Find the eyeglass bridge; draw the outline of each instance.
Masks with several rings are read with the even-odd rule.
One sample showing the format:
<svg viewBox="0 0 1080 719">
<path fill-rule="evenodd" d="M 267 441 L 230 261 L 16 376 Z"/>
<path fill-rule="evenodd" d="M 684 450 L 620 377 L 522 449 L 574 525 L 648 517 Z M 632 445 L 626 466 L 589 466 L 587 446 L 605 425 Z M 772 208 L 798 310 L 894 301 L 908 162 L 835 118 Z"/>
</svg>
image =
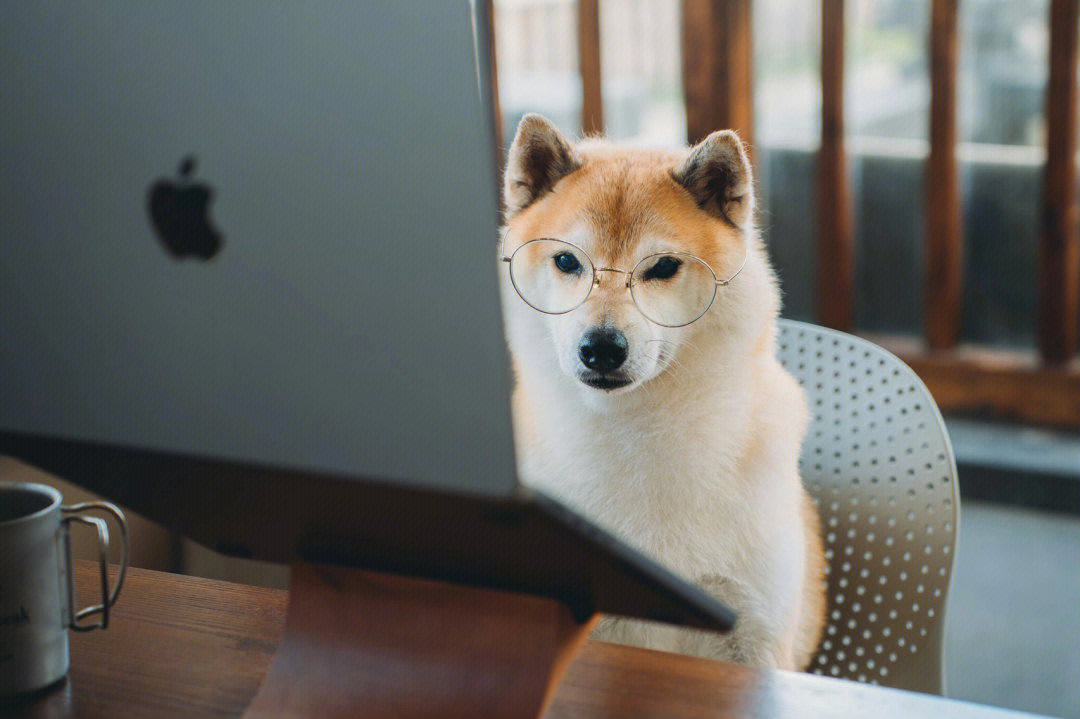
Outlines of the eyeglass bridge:
<svg viewBox="0 0 1080 719">
<path fill-rule="evenodd" d="M 615 268 L 605 267 L 593 267 L 593 286 L 597 288 L 600 284 L 600 272 L 613 272 L 623 274 L 626 276 L 625 287 L 629 290 L 633 274 L 631 271 L 626 271 Z"/>
</svg>

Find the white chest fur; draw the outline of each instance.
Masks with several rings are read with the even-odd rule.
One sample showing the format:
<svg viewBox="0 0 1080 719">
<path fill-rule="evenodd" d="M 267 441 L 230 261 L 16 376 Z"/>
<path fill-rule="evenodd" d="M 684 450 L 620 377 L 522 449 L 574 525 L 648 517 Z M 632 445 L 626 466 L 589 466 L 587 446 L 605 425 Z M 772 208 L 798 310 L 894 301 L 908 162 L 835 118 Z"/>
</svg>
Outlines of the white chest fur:
<svg viewBox="0 0 1080 719">
<path fill-rule="evenodd" d="M 740 372 L 719 370 L 688 386 L 669 381 L 641 388 L 642 396 L 598 410 L 582 405 L 580 391 L 556 373 L 544 378 L 541 389 L 527 379 L 518 387 L 517 411 L 530 413 L 526 424 L 530 429 L 519 443 L 519 461 L 524 481 L 560 499 L 669 568 L 695 580 L 718 575 L 756 584 L 769 583 L 761 569 L 775 562 L 761 560 L 782 551 L 786 533 L 797 534 L 798 527 L 776 526 L 776 517 L 798 517 L 799 485 L 795 464 L 801 428 L 797 416 L 787 433 L 771 432 L 769 412 L 759 413 L 764 397 L 754 395 L 763 388 L 769 395 L 782 387 L 761 387 L 751 381 L 751 367 Z M 767 451 L 760 447 L 762 430 L 770 433 Z"/>
</svg>

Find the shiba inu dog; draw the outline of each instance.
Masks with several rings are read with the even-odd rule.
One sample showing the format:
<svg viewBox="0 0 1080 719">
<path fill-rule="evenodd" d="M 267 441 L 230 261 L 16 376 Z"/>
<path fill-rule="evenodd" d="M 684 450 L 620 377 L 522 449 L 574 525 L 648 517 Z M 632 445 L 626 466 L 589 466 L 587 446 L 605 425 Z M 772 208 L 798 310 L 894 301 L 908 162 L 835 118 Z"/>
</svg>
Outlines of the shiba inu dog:
<svg viewBox="0 0 1080 719">
<path fill-rule="evenodd" d="M 506 221 L 500 255 L 507 333 L 515 372 L 514 419 L 521 480 L 560 499 L 668 567 L 698 583 L 738 611 L 737 627 L 725 636 L 609 617 L 598 626 L 597 638 L 769 667 L 805 669 L 818 645 L 825 614 L 824 559 L 816 509 L 800 482 L 797 462 L 808 413 L 802 389 L 775 359 L 774 339 L 780 292 L 755 227 L 751 168 L 740 139 L 731 131 L 715 132 L 690 150 L 664 151 L 620 148 L 595 138 L 572 144 L 545 118 L 530 114 L 521 121 L 509 153 L 504 186 Z"/>
</svg>

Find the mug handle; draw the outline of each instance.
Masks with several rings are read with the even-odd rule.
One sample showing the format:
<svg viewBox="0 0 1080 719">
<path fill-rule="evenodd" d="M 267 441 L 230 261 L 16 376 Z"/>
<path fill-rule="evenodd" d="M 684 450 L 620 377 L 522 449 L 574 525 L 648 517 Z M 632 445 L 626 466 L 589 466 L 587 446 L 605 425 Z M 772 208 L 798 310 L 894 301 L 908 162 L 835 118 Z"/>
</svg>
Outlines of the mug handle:
<svg viewBox="0 0 1080 719">
<path fill-rule="evenodd" d="M 96 527 L 98 536 L 99 562 L 102 597 L 101 604 L 89 606 L 77 611 L 72 583 L 70 560 L 68 571 L 68 614 L 70 628 L 76 631 L 86 631 L 108 627 L 110 609 L 116 601 L 125 577 L 129 553 L 128 530 L 126 520 L 122 512 L 114 505 L 107 502 L 95 501 L 66 506 L 60 508 L 64 515 L 66 550 L 70 558 L 70 523 L 76 522 Z M 101 518 L 81 516 L 88 510 L 97 510 L 111 514 L 116 520 L 120 529 L 122 542 L 122 554 L 115 586 L 109 591 L 107 570 L 109 539 L 109 531 L 106 522 Z M 96 622 L 79 624 L 80 620 L 99 613 L 102 617 Z"/>
</svg>

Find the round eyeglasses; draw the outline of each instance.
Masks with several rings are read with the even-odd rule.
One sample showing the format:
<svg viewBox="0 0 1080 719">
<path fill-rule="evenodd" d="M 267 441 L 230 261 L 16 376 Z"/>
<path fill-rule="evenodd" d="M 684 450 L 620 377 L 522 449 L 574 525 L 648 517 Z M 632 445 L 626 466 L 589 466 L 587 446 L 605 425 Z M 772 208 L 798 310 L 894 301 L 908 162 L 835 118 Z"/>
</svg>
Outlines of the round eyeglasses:
<svg viewBox="0 0 1080 719">
<path fill-rule="evenodd" d="M 565 314 L 582 305 L 600 282 L 601 273 L 618 273 L 626 276 L 626 286 L 636 307 L 650 321 L 663 327 L 681 327 L 692 323 L 704 315 L 714 301 L 717 286 L 727 286 L 742 270 L 747 256 L 734 274 L 724 280 L 718 280 L 711 267 L 698 257 L 686 253 L 665 252 L 649 255 L 640 260 L 631 271 L 597 266 L 583 249 L 571 243 L 551 238 L 541 238 L 525 242 L 510 255 L 501 257 L 502 261 L 508 263 L 511 281 L 522 300 L 532 308 L 546 314 Z"/>
</svg>

